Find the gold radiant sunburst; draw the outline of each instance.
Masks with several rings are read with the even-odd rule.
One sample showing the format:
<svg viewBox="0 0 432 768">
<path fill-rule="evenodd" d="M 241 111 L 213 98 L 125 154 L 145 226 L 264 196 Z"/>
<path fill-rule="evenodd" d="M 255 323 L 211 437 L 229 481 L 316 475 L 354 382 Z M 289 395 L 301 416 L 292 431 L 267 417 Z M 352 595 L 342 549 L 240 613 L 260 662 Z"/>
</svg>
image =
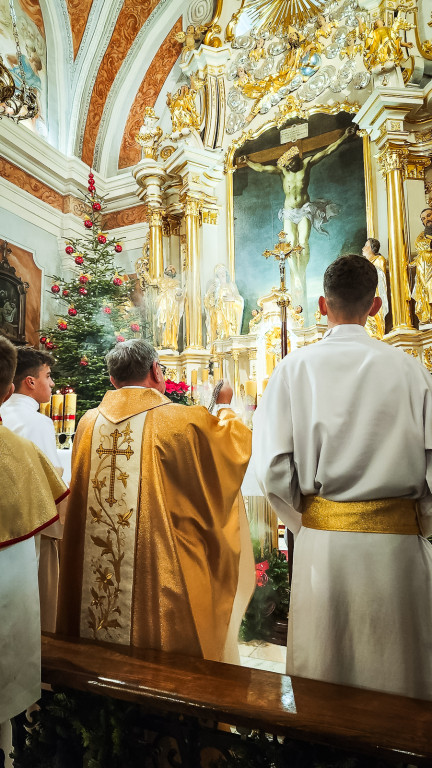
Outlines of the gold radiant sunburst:
<svg viewBox="0 0 432 768">
<path fill-rule="evenodd" d="M 244 8 L 254 23 L 259 22 L 259 30 L 266 30 L 271 34 L 288 34 L 291 27 L 297 27 L 304 24 L 309 20 L 319 14 L 322 10 L 324 3 L 319 0 L 246 0 Z"/>
</svg>

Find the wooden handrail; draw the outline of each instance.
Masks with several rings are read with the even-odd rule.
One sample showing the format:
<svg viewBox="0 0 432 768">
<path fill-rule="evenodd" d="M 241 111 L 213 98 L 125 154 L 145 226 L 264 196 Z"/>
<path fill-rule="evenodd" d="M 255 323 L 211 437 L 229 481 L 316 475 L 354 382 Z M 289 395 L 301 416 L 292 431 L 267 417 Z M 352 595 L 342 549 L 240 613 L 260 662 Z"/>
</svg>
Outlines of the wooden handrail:
<svg viewBox="0 0 432 768">
<path fill-rule="evenodd" d="M 155 651 L 136 652 L 122 646 L 101 646 L 90 642 L 43 634 L 42 639 L 42 682 L 134 702 L 153 709 L 179 713 L 262 730 L 294 739 L 314 742 L 372 755 L 391 761 L 432 766 L 432 703 L 409 698 L 289 676 Z"/>
</svg>

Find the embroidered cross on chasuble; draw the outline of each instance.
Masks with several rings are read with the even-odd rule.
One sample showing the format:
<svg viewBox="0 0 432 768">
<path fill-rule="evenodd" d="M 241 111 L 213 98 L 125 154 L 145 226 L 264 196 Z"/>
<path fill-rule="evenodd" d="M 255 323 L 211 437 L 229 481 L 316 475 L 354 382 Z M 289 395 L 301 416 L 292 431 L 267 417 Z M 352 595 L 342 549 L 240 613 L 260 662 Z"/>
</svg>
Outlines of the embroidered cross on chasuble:
<svg viewBox="0 0 432 768">
<path fill-rule="evenodd" d="M 255 585 L 255 572 L 248 525 L 239 490 L 250 455 L 251 432 L 228 410 L 213 418 L 204 407 L 176 405 L 153 389 L 129 388 L 107 393 L 98 409 L 89 412 L 81 419 L 74 445 L 71 492 L 62 548 L 57 631 L 63 634 L 88 638 L 96 641 L 159 649 L 234 663 L 238 659 L 236 642 L 240 622 Z"/>
</svg>

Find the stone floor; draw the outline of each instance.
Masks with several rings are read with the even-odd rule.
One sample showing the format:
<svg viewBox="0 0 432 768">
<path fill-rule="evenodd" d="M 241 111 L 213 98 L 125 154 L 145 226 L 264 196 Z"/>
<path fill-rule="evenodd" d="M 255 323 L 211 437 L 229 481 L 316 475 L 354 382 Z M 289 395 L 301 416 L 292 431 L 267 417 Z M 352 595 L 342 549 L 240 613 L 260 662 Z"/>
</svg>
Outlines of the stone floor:
<svg viewBox="0 0 432 768">
<path fill-rule="evenodd" d="M 285 674 L 286 658 L 286 647 L 257 641 L 251 641 L 247 643 L 239 643 L 240 660 L 242 666 L 261 669 L 281 674 Z"/>
</svg>

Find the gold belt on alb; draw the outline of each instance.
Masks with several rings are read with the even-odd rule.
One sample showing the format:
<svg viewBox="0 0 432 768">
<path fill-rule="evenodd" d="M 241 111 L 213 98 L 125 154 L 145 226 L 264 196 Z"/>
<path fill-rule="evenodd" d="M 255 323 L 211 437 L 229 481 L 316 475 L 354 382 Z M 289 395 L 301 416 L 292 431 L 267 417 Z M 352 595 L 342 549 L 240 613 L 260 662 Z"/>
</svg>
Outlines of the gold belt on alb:
<svg viewBox="0 0 432 768">
<path fill-rule="evenodd" d="M 367 501 L 347 502 L 332 501 L 318 496 L 303 496 L 303 503 L 302 526 L 318 530 L 372 533 L 383 533 L 413 535 L 421 534 L 418 522 L 416 508 L 416 499 L 390 498 Z"/>
</svg>

